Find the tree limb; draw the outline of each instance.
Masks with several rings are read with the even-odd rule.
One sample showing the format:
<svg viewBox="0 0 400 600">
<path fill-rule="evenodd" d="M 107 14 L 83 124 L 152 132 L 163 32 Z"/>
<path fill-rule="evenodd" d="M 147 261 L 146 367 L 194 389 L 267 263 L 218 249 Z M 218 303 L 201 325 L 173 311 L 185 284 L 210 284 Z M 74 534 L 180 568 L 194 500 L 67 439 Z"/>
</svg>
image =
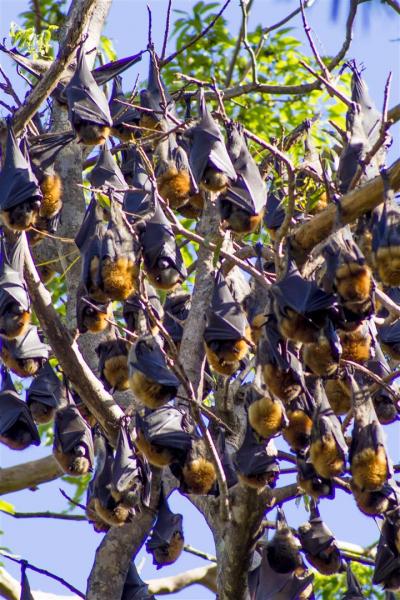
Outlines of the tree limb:
<svg viewBox="0 0 400 600">
<path fill-rule="evenodd" d="M 173 576 L 156 579 L 152 579 L 146 582 L 148 584 L 150 593 L 160 595 L 169 594 L 180 591 L 194 584 L 202 585 L 213 592 L 217 592 L 216 577 L 217 566 L 215 564 L 211 564 L 204 567 L 195 568 Z"/>
<path fill-rule="evenodd" d="M 59 478 L 64 473 L 52 454 L 44 458 L 10 467 L 0 469 L 0 495 L 14 492 L 29 488 L 34 488 L 43 483 Z"/>
</svg>

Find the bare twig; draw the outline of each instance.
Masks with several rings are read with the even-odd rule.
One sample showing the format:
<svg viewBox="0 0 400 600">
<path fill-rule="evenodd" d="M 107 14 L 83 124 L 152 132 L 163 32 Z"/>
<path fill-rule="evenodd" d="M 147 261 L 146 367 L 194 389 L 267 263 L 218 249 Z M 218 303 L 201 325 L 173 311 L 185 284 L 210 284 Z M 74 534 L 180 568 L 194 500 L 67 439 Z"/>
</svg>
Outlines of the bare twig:
<svg viewBox="0 0 400 600">
<path fill-rule="evenodd" d="M 46 570 L 37 567 L 25 560 L 17 557 L 8 553 L 1 549 L 0 550 L 0 555 L 18 564 L 23 565 L 32 570 L 40 574 L 44 575 L 57 581 L 65 587 L 81 598 L 85 599 L 85 595 L 76 588 L 70 584 L 62 578 Z"/>
<path fill-rule="evenodd" d="M 82 515 L 72 515 L 48 511 L 40 512 L 11 512 L 5 511 L 0 509 L 0 511 L 16 519 L 44 518 L 48 519 L 48 518 L 61 520 L 74 521 L 87 521 L 86 517 Z"/>
<path fill-rule="evenodd" d="M 257 66 L 256 57 L 254 51 L 249 42 L 248 37 L 248 22 L 250 3 L 248 0 L 240 0 L 240 5 L 242 13 L 242 21 L 243 33 L 242 37 L 243 39 L 243 43 L 250 57 L 251 66 L 252 72 L 252 79 L 253 83 L 258 84 Z"/>
<path fill-rule="evenodd" d="M 160 59 L 161 57 L 161 61 L 164 60 L 166 52 L 166 48 L 168 41 L 170 24 L 170 20 L 172 4 L 172 0 L 169 0 L 167 10 L 165 28 L 163 43 L 161 54 Z"/>
<path fill-rule="evenodd" d="M 185 544 L 183 549 L 186 552 L 194 555 L 209 561 L 212 562 L 217 562 L 217 560 L 215 556 L 210 554 L 203 551 L 201 551 L 191 546 L 192 545 Z"/>
<path fill-rule="evenodd" d="M 334 95 L 338 98 L 349 107 L 352 105 L 352 101 L 346 96 L 334 85 L 324 77 L 318 73 L 304 61 L 300 59 L 299 64 L 301 65 L 316 78 L 322 83 L 324 84 L 328 91 Z"/>
<path fill-rule="evenodd" d="M 392 387 L 386 383 L 383 379 L 374 373 L 369 369 L 362 365 L 353 361 L 342 359 L 339 361 L 343 364 L 350 366 L 366 375 L 381 387 L 382 387 L 397 401 L 399 401 L 399 396 Z"/>
<path fill-rule="evenodd" d="M 310 45 L 312 51 L 317 62 L 321 69 L 323 75 L 326 80 L 330 81 L 330 73 L 320 56 L 314 43 L 311 33 L 311 29 L 307 21 L 304 8 L 303 0 L 300 0 L 300 8 L 302 16 L 303 26 Z"/>
</svg>

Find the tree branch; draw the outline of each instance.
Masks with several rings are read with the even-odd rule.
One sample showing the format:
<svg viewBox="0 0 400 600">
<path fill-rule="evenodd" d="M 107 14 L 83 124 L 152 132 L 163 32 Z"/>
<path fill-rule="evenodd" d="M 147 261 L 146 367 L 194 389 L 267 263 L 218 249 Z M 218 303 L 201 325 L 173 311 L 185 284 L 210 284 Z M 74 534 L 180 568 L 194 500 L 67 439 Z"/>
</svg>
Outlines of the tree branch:
<svg viewBox="0 0 400 600">
<path fill-rule="evenodd" d="M 215 564 L 211 564 L 204 567 L 195 568 L 173 576 L 156 579 L 152 579 L 146 582 L 148 584 L 150 593 L 160 595 L 175 593 L 195 584 L 202 585 L 213 592 L 217 592 L 216 577 L 217 567 Z"/>
<path fill-rule="evenodd" d="M 0 495 L 14 492 L 29 488 L 35 488 L 39 485 L 58 478 L 64 473 L 52 454 L 44 458 L 10 467 L 0 469 Z"/>
</svg>

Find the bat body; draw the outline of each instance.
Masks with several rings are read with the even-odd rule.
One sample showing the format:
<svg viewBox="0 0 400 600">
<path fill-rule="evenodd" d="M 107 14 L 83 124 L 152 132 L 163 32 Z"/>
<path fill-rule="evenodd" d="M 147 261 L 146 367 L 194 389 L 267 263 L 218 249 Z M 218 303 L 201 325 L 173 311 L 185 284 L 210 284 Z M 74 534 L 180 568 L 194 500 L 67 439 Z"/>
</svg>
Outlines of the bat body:
<svg viewBox="0 0 400 600">
<path fill-rule="evenodd" d="M 79 141 L 85 145 L 92 146 L 100 144 L 104 144 L 110 133 L 110 129 L 112 125 L 112 120 L 107 100 L 103 93 L 96 82 L 87 65 L 84 51 L 82 45 L 78 51 L 77 66 L 74 74 L 66 87 L 64 92 L 67 100 L 69 119 L 77 135 Z"/>
<path fill-rule="evenodd" d="M 78 477 L 87 473 L 92 469 L 94 460 L 94 453 L 92 436 L 89 428 L 81 416 L 76 406 L 71 403 L 57 411 L 54 424 L 54 432 L 53 453 L 57 461 L 66 474 Z"/>
<path fill-rule="evenodd" d="M 282 509 L 278 508 L 276 523 L 276 530 L 272 539 L 267 543 L 266 552 L 270 567 L 277 573 L 289 573 L 294 571 L 302 565 L 298 544 L 295 537 L 288 526 Z"/>
<path fill-rule="evenodd" d="M 23 231 L 28 229 L 34 223 L 39 210 L 42 199 L 42 194 L 37 180 L 33 172 L 30 164 L 21 152 L 10 124 L 9 123 L 6 147 L 6 154 L 3 167 L 0 176 L 0 209 L 3 222 L 6 227 L 14 231 Z"/>
<path fill-rule="evenodd" d="M 28 408 L 27 404 L 20 399 L 13 384 L 10 376 L 3 366 L 1 370 L 2 382 L 0 392 L 0 442 L 6 445 L 11 449 L 16 450 L 23 450 L 32 444 L 36 445 L 40 445 L 40 436 Z"/>
<path fill-rule="evenodd" d="M 109 325 L 108 320 L 112 319 L 112 303 L 110 302 L 102 303 L 92 299 L 87 295 L 85 295 L 83 286 L 78 290 L 77 309 L 77 323 L 79 332 L 83 334 L 88 331 L 92 333 L 99 333 L 104 331 Z M 88 300 L 90 304 L 84 301 Z"/>
<path fill-rule="evenodd" d="M 351 570 L 350 563 L 347 563 L 346 572 L 347 586 L 347 590 L 343 596 L 341 600 L 363 600 L 365 597 L 363 593 L 362 589 L 357 579 Z"/>
<path fill-rule="evenodd" d="M 268 444 L 258 442 L 255 437 L 251 428 L 248 423 L 246 430 L 245 437 L 241 446 L 234 456 L 233 460 L 239 481 L 244 485 L 256 489 L 263 489 L 267 485 L 272 488 L 275 487 L 276 481 L 279 476 L 279 465 L 276 459 L 276 450 L 271 440 Z"/>
<path fill-rule="evenodd" d="M 99 370 L 101 379 L 105 384 L 106 388 L 115 391 L 124 391 L 129 388 L 128 367 L 128 354 L 130 346 L 129 342 L 124 339 L 120 338 L 115 340 L 103 341 L 97 346 L 96 351 L 99 358 Z"/>
<path fill-rule="evenodd" d="M 389 475 L 388 463 L 385 448 L 384 435 L 381 427 L 377 420 L 373 420 L 368 424 L 361 425 L 356 421 L 353 431 L 350 452 L 351 473 L 355 484 L 361 491 L 379 491 L 387 480 Z"/>
<path fill-rule="evenodd" d="M 105 195 L 108 201 L 114 200 L 122 205 L 124 194 L 128 187 L 128 185 L 121 170 L 113 157 L 107 143 L 101 149 L 94 167 L 87 177 L 92 187 L 102 192 L 96 191 L 95 195 L 100 196 Z"/>
<path fill-rule="evenodd" d="M 300 542 L 305 554 L 306 558 L 311 565 L 324 575 L 329 575 L 339 572 L 341 565 L 341 555 L 334 537 L 332 533 L 320 517 L 318 509 L 312 503 L 310 518 L 308 522 L 298 528 Z"/>
<path fill-rule="evenodd" d="M 264 394 L 253 394 L 257 396 L 251 403 L 248 408 L 248 419 L 251 426 L 261 438 L 268 440 L 278 434 L 284 425 L 285 423 L 285 413 L 281 401 Z"/>
<path fill-rule="evenodd" d="M 0 336 L 4 337 L 8 339 L 12 339 L 25 334 L 30 323 L 30 301 L 26 285 L 23 277 L 24 249 L 22 237 L 20 237 L 12 247 L 7 248 L 4 236 L 1 241 L 0 285 Z"/>
<path fill-rule="evenodd" d="M 147 336 L 138 340 L 132 347 L 129 354 L 129 384 L 134 395 L 147 407 L 153 409 L 158 408 L 175 397 L 179 386 L 179 381 L 172 371 L 168 367 L 164 355 L 156 339 L 151 336 Z"/>
<path fill-rule="evenodd" d="M 334 488 L 330 479 L 324 479 L 318 475 L 310 461 L 298 456 L 296 461 L 298 468 L 298 485 L 304 490 L 306 494 L 313 498 L 315 501 L 322 497 L 334 498 L 335 493 Z"/>
<path fill-rule="evenodd" d="M 150 594 L 148 590 L 148 586 L 143 582 L 139 576 L 135 566 L 134 562 L 131 562 L 127 575 L 127 576 L 122 593 L 121 600 L 156 600 L 154 596 Z"/>
<path fill-rule="evenodd" d="M 40 370 L 31 384 L 26 393 L 26 402 L 29 407 L 32 416 L 36 423 L 40 424 L 44 424 L 53 420 L 57 409 L 61 405 L 63 396 L 63 388 L 61 382 L 56 375 L 48 361 Z"/>
<path fill-rule="evenodd" d="M 141 299 L 139 294 L 133 294 L 124 302 L 123 309 L 123 316 L 129 331 L 139 334 L 143 329 L 150 330 L 153 336 L 158 334 L 158 326 L 153 323 L 150 317 L 149 312 Z M 162 320 L 164 314 L 164 310 L 156 291 L 146 280 L 144 283 L 145 293 L 156 318 Z"/>
<path fill-rule="evenodd" d="M 137 109 L 120 103 L 128 101 L 123 92 L 122 87 L 122 79 L 119 75 L 114 78 L 112 91 L 109 104 L 110 112 L 113 121 L 113 125 L 111 131 L 112 135 L 117 137 L 124 142 L 133 142 L 139 131 L 129 127 L 128 125 L 138 126 L 140 119 L 140 113 Z"/>
<path fill-rule="evenodd" d="M 191 295 L 184 293 L 176 293 L 167 297 L 164 306 L 164 315 L 163 324 L 166 329 L 173 340 L 175 344 L 179 345 L 182 339 L 183 333 L 183 325 L 189 313 L 191 302 Z"/>
<path fill-rule="evenodd" d="M 159 568 L 176 562 L 183 550 L 184 538 L 182 524 L 183 518 L 181 514 L 174 514 L 170 509 L 167 500 L 164 495 L 163 488 L 161 487 L 159 506 L 156 519 L 151 536 L 146 544 L 146 550 L 152 554 L 153 558 L 153 563 Z"/>
<path fill-rule="evenodd" d="M 155 288 L 167 291 L 172 291 L 186 278 L 187 274 L 182 257 L 169 222 L 165 216 L 158 202 L 156 202 L 154 215 L 145 224 L 140 236 L 140 242 L 142 247 L 144 266 L 148 280 Z"/>
<path fill-rule="evenodd" d="M 183 465 L 179 464 L 172 466 L 172 470 L 175 476 L 179 478 L 181 482 L 180 488 L 184 493 L 200 495 L 208 494 L 216 483 L 216 472 L 215 467 L 208 454 L 204 441 L 200 438 L 194 438 L 186 456 Z"/>
<path fill-rule="evenodd" d="M 389 483 L 384 484 L 380 490 L 374 491 L 363 490 L 358 487 L 353 478 L 350 482 L 351 489 L 356 503 L 359 510 L 364 514 L 372 517 L 384 514 L 389 508 L 391 504 L 393 494 L 393 490 Z"/>
<path fill-rule="evenodd" d="M 176 117 L 175 104 L 154 64 L 154 57 L 150 55 L 148 79 L 146 89 L 141 90 L 140 95 L 140 105 L 147 110 L 140 112 L 140 128 L 151 130 L 157 130 L 175 125 L 175 121 L 169 117 Z M 143 135 L 147 135 L 146 130 Z"/>
<path fill-rule="evenodd" d="M 288 423 L 282 433 L 283 437 L 293 451 L 301 454 L 309 448 L 313 423 L 312 418 L 314 407 L 312 400 L 309 394 L 304 393 L 299 396 L 290 402 L 286 410 L 286 414 L 288 419 Z"/>
<path fill-rule="evenodd" d="M 361 363 L 367 361 L 370 357 L 371 341 L 371 337 L 367 323 L 365 321 L 352 331 L 347 331 L 343 330 L 339 331 L 340 342 L 342 347 L 342 357 L 343 359 Z"/>
<path fill-rule="evenodd" d="M 49 353 L 49 347 L 41 341 L 36 329 L 33 325 L 29 325 L 24 334 L 11 340 L 4 340 L 0 350 L 1 357 L 6 366 L 21 378 L 34 376 L 47 360 Z"/>
<path fill-rule="evenodd" d="M 375 564 L 375 568 L 372 581 L 375 584 L 382 584 L 384 590 L 396 592 L 400 591 L 400 555 L 398 537 L 399 532 L 398 525 L 398 508 L 392 514 L 395 519 L 394 523 L 391 516 L 387 515 L 383 523 L 377 549 Z"/>
<path fill-rule="evenodd" d="M 237 365 L 246 355 L 249 349 L 248 340 L 251 334 L 246 317 L 239 303 L 235 301 L 234 297 L 221 272 L 218 272 L 215 277 L 214 287 L 211 305 L 206 314 L 206 325 L 203 336 L 206 346 L 206 354 L 211 368 L 221 374 L 232 374 L 232 368 Z"/>
<path fill-rule="evenodd" d="M 335 374 L 338 368 L 340 355 L 342 350 L 338 335 L 331 322 L 329 321 L 324 330 L 323 334 L 321 334 L 317 342 L 309 344 L 304 344 L 303 349 L 303 358 L 305 363 L 311 370 L 314 374 L 321 376 L 331 376 Z"/>
<path fill-rule="evenodd" d="M 340 376 L 336 379 L 328 379 L 325 383 L 325 391 L 330 405 L 336 416 L 344 415 L 348 413 L 351 407 L 351 402 L 352 394 L 350 385 L 346 378 Z"/>
<path fill-rule="evenodd" d="M 163 199 L 169 203 L 174 210 L 178 209 L 188 201 L 189 197 L 198 191 L 197 187 L 190 169 L 189 160 L 185 150 L 177 141 L 176 137 L 172 133 L 167 139 L 160 142 L 157 147 L 158 158 L 157 171 L 157 184 L 158 190 Z"/>
<path fill-rule="evenodd" d="M 208 191 L 217 193 L 225 190 L 230 180 L 235 181 L 237 177 L 236 173 L 226 148 L 222 134 L 207 107 L 204 96 L 204 91 L 200 89 L 199 110 L 200 120 L 198 124 L 190 129 L 187 134 L 191 142 L 189 158 L 191 169 L 195 179 L 198 185 Z"/>
<path fill-rule="evenodd" d="M 385 200 L 384 204 L 374 209 L 372 216 L 372 258 L 374 266 L 380 280 L 387 286 L 400 286 L 400 235 L 399 231 L 400 215 L 400 210 L 394 198 L 394 195 L 389 183 L 384 175 Z"/>
</svg>

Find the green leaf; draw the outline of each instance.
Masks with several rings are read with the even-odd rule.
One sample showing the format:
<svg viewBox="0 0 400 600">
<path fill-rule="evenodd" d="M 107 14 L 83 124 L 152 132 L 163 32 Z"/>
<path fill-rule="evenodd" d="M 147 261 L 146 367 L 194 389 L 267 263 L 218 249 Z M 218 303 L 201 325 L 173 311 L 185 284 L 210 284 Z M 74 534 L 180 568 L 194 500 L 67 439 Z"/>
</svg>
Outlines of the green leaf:
<svg viewBox="0 0 400 600">
<path fill-rule="evenodd" d="M 13 505 L 1 499 L 0 500 L 0 511 L 10 514 L 15 514 L 15 509 Z"/>
</svg>

